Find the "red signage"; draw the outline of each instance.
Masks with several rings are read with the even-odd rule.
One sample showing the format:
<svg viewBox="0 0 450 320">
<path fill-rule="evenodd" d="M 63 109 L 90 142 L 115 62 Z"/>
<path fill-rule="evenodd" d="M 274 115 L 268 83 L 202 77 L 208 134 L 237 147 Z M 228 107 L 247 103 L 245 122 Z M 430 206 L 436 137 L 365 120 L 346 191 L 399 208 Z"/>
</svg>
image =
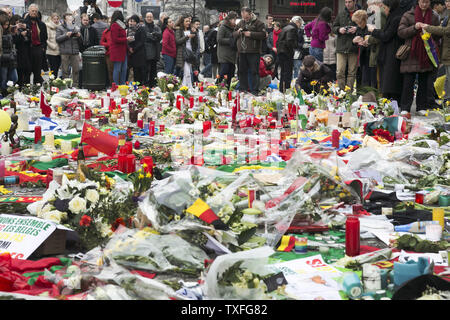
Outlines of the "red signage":
<svg viewBox="0 0 450 320">
<path fill-rule="evenodd" d="M 290 6 L 316 6 L 316 3 L 314 2 L 290 2 Z"/>
</svg>

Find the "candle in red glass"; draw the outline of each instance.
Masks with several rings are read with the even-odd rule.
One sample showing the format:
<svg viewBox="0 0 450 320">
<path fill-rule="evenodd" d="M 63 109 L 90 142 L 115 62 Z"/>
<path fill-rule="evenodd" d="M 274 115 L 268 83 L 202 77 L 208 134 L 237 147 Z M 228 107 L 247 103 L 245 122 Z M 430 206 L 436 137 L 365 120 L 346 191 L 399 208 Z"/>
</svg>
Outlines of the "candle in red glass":
<svg viewBox="0 0 450 320">
<path fill-rule="evenodd" d="M 209 136 L 209 135 L 211 128 L 211 121 L 204 121 L 203 124 L 203 132 L 205 137 Z"/>
<path fill-rule="evenodd" d="M 162 134 L 165 130 L 165 125 L 163 124 L 162 123 L 159 127 L 159 133 Z"/>
<path fill-rule="evenodd" d="M 143 129 L 144 126 L 143 121 L 142 119 L 138 120 L 137 119 L 137 124 L 140 129 Z"/>
<path fill-rule="evenodd" d="M 118 158 L 118 170 L 124 173 L 127 173 L 127 154 L 123 153 L 119 153 Z"/>
<path fill-rule="evenodd" d="M 147 156 L 143 158 L 143 164 L 145 164 L 144 171 L 145 173 L 149 173 L 153 174 L 153 158 L 151 156 Z"/>
<path fill-rule="evenodd" d="M 233 106 L 232 111 L 232 121 L 234 122 L 236 121 L 237 111 L 237 106 Z"/>
<path fill-rule="evenodd" d="M 199 102 L 203 102 L 203 96 L 199 96 Z"/>
<path fill-rule="evenodd" d="M 127 173 L 132 173 L 136 171 L 136 163 L 135 156 L 132 154 L 128 154 L 127 156 L 126 154 L 127 169 Z"/>
<path fill-rule="evenodd" d="M 177 98 L 176 104 L 176 108 L 179 110 L 181 110 L 181 99 Z"/>
<path fill-rule="evenodd" d="M 91 110 L 87 108 L 86 110 L 85 108 L 85 120 L 89 120 L 91 118 L 92 114 Z"/>
<path fill-rule="evenodd" d="M 336 128 L 334 131 L 333 129 L 332 136 L 332 147 L 335 148 L 339 148 L 339 143 L 340 133 Z"/>
<path fill-rule="evenodd" d="M 36 144 L 41 143 L 42 135 L 41 126 L 35 126 L 35 132 L 34 143 Z"/>
<path fill-rule="evenodd" d="M 190 108 L 193 108 L 194 106 L 194 97 L 192 96 L 189 98 Z"/>
<path fill-rule="evenodd" d="M 358 217 L 354 216 L 348 216 L 346 222 L 346 255 L 351 257 L 356 256 L 360 254 L 360 223 Z"/>
<path fill-rule="evenodd" d="M 417 192 L 415 195 L 415 202 L 419 204 L 423 204 L 424 202 L 424 193 L 422 192 Z"/>
<path fill-rule="evenodd" d="M 154 136 L 155 134 L 155 121 L 150 121 L 149 126 L 149 136 Z"/>
<path fill-rule="evenodd" d="M 229 91 L 228 94 L 228 101 L 231 101 L 232 99 L 232 91 Z"/>
<path fill-rule="evenodd" d="M 126 104 L 128 102 L 126 98 L 122 98 L 121 100 L 121 104 Z"/>
<path fill-rule="evenodd" d="M 135 141 L 134 146 L 135 149 L 140 149 L 140 143 L 137 139 L 137 141 Z"/>
<path fill-rule="evenodd" d="M 203 92 L 204 90 L 203 84 L 201 87 L 200 85 L 200 92 Z"/>
<path fill-rule="evenodd" d="M 125 148 L 127 154 L 132 154 L 132 150 L 133 148 L 132 143 L 131 141 L 127 141 L 126 143 L 125 141 L 125 146 L 126 150 Z"/>
</svg>

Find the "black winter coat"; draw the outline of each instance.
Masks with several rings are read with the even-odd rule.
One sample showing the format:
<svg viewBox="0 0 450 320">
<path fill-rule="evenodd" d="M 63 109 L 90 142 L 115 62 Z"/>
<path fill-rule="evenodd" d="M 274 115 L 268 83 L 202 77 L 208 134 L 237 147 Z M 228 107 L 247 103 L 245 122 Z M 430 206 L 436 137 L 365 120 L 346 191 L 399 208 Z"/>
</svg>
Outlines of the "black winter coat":
<svg viewBox="0 0 450 320">
<path fill-rule="evenodd" d="M 2 45 L 3 51 L 0 60 L 1 67 L 16 68 L 17 66 L 17 56 L 16 49 L 14 43 L 13 35 L 10 33 L 6 33 L 8 34 L 3 33 L 2 40 Z"/>
<path fill-rule="evenodd" d="M 371 35 L 382 42 L 381 43 L 378 55 L 378 62 L 382 70 L 381 77 L 382 75 L 381 84 L 381 93 L 395 93 L 400 94 L 402 90 L 402 75 L 400 72 L 400 65 L 401 61 L 396 58 L 395 55 L 398 49 L 405 41 L 399 37 L 397 33 L 398 27 L 403 13 L 402 9 L 398 8 L 387 15 L 386 23 L 383 29 L 374 29 Z"/>
<path fill-rule="evenodd" d="M 145 23 L 143 27 L 145 34 L 145 48 L 146 60 L 159 60 L 160 56 L 161 48 L 162 33 L 160 27 L 153 23 L 149 24 Z"/>
<path fill-rule="evenodd" d="M 77 39 L 79 39 L 79 44 L 80 52 L 84 52 L 87 48 L 94 46 L 99 45 L 98 37 L 96 29 L 90 26 L 87 29 L 89 39 L 87 45 L 84 44 L 84 38 L 86 27 L 82 26 L 80 30 L 80 32 L 81 36 Z"/>
<path fill-rule="evenodd" d="M 39 30 L 40 42 L 44 50 L 44 53 L 46 50 L 48 37 L 46 24 L 39 19 L 37 19 L 37 25 Z M 32 28 L 32 19 L 29 17 L 31 16 L 27 16 L 24 21 L 31 33 Z M 31 34 L 30 35 L 30 40 L 31 38 Z M 31 41 L 30 44 L 31 46 Z"/>
<path fill-rule="evenodd" d="M 18 31 L 18 35 L 14 37 L 15 44 L 17 52 L 17 61 L 18 69 L 27 70 L 31 71 L 32 68 L 31 63 L 31 34 L 30 30 L 27 30 L 27 35 L 23 37 L 20 33 L 20 32 L 25 30 L 19 29 Z"/>
<path fill-rule="evenodd" d="M 299 41 L 298 36 L 299 36 L 298 32 L 298 28 L 296 24 L 291 22 L 283 28 L 279 35 L 276 45 L 278 54 L 282 53 L 287 55 L 288 57 L 293 58 L 295 49 L 299 48 L 298 47 Z"/>
<path fill-rule="evenodd" d="M 129 67 L 135 68 L 142 67 L 146 65 L 146 61 L 145 40 L 146 36 L 145 31 L 143 27 L 138 27 L 134 35 L 135 39 L 134 41 L 129 43 L 129 48 L 133 48 L 133 53 L 129 54 L 129 58 L 128 63 Z"/>
<path fill-rule="evenodd" d="M 213 65 L 218 64 L 218 51 L 217 53 L 218 47 L 218 41 L 217 39 L 218 31 L 215 29 L 208 31 L 208 35 L 205 42 L 205 47 L 209 48 L 209 52 L 211 55 L 211 62 Z"/>
</svg>

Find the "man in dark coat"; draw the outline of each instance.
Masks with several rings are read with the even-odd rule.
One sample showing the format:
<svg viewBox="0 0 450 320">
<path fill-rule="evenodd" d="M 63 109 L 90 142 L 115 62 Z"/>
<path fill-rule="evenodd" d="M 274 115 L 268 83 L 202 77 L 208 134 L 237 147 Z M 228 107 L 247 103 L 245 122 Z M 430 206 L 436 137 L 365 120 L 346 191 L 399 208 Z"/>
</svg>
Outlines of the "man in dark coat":
<svg viewBox="0 0 450 320">
<path fill-rule="evenodd" d="M 279 35 L 277 43 L 277 52 L 278 56 L 279 64 L 281 68 L 280 87 L 280 91 L 283 92 L 291 87 L 291 82 L 293 73 L 294 59 L 294 53 L 298 46 L 299 41 L 298 38 L 298 31 L 301 27 L 303 23 L 303 19 L 299 16 L 294 16 L 289 24 L 284 27 Z"/>
<path fill-rule="evenodd" d="M 156 86 L 157 67 L 157 63 L 160 59 L 161 44 L 160 43 L 162 39 L 162 33 L 160 27 L 155 24 L 152 12 L 147 12 L 145 16 L 144 30 L 146 35 L 145 38 L 145 43 L 146 65 L 147 67 L 145 71 L 146 73 L 146 80 L 144 83 L 151 88 Z"/>
<path fill-rule="evenodd" d="M 28 14 L 25 21 L 27 28 L 31 30 L 31 63 L 34 83 L 42 83 L 43 81 L 41 74 L 47 43 L 47 28 L 45 23 L 43 23 L 39 17 L 39 7 L 35 4 L 31 4 L 28 9 Z"/>
<path fill-rule="evenodd" d="M 258 94 L 259 74 L 259 62 L 263 40 L 265 40 L 267 35 L 264 23 L 260 21 L 249 7 L 242 7 L 241 12 L 242 20 L 237 24 L 236 29 L 233 35 L 237 40 L 237 45 L 239 56 L 239 71 L 240 91 L 245 92 L 249 91 L 256 96 Z M 251 81 L 249 82 L 249 75 Z"/>
</svg>

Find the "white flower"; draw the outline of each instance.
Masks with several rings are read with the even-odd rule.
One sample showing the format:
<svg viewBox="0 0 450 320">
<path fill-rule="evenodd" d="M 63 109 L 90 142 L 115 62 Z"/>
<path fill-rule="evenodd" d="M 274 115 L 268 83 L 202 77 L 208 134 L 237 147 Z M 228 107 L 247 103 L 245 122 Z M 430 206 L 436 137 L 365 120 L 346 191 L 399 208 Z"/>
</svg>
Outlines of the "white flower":
<svg viewBox="0 0 450 320">
<path fill-rule="evenodd" d="M 201 122 L 203 119 L 203 114 L 199 114 L 198 118 Z"/>
<path fill-rule="evenodd" d="M 86 200 L 77 196 L 76 195 L 69 203 L 69 210 L 74 213 L 77 214 L 85 210 L 86 210 Z"/>
<path fill-rule="evenodd" d="M 104 223 L 100 221 L 99 220 L 96 224 L 97 230 L 99 230 L 103 238 L 104 237 L 110 237 L 113 235 L 113 231 L 112 231 L 110 226 L 109 225 Z"/>
<path fill-rule="evenodd" d="M 53 210 L 43 214 L 42 218 L 46 220 L 49 220 L 58 223 L 62 223 L 60 222 L 67 218 L 67 213 L 58 211 L 59 210 Z"/>
<path fill-rule="evenodd" d="M 108 192 L 106 188 L 102 187 L 103 188 L 99 188 L 101 189 L 99 190 L 101 195 L 105 195 L 109 193 Z"/>
<path fill-rule="evenodd" d="M 14 82 L 12 81 L 8 81 L 7 84 L 8 87 L 14 86 Z"/>
<path fill-rule="evenodd" d="M 86 199 L 94 204 L 98 202 L 99 198 L 99 194 L 96 190 L 92 189 L 88 189 L 86 193 Z"/>
<path fill-rule="evenodd" d="M 39 208 L 37 208 L 37 217 L 39 218 L 46 219 L 45 216 L 47 213 L 51 211 L 51 205 L 50 205 L 47 203 L 43 203 L 43 205 Z"/>
<path fill-rule="evenodd" d="M 168 84 L 167 87 L 172 90 L 174 87 L 174 85 L 172 84 Z"/>
</svg>

